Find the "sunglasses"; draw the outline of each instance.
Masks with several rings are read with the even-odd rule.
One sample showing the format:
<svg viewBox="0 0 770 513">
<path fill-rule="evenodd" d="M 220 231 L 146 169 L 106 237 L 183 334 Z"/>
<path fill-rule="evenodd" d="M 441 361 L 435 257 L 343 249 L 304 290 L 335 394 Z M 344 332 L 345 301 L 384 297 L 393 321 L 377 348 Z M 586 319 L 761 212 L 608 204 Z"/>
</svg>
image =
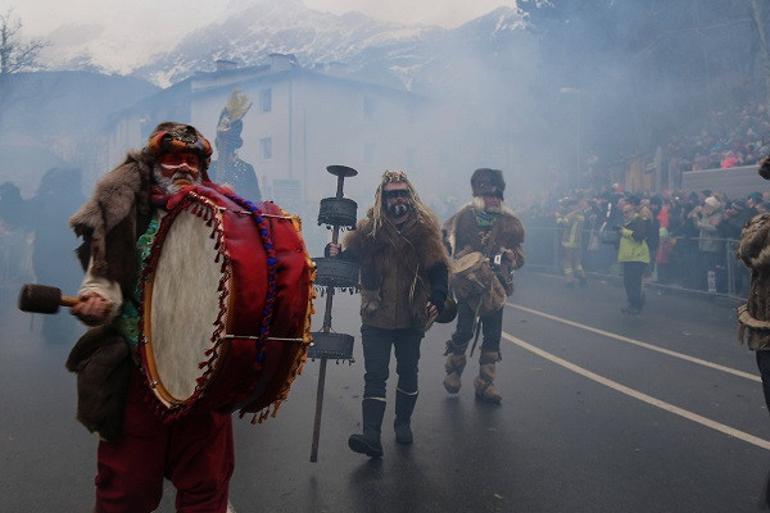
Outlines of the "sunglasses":
<svg viewBox="0 0 770 513">
<path fill-rule="evenodd" d="M 410 191 L 405 189 L 401 189 L 397 190 L 383 191 L 382 195 L 384 199 L 408 198 L 410 195 Z"/>
</svg>

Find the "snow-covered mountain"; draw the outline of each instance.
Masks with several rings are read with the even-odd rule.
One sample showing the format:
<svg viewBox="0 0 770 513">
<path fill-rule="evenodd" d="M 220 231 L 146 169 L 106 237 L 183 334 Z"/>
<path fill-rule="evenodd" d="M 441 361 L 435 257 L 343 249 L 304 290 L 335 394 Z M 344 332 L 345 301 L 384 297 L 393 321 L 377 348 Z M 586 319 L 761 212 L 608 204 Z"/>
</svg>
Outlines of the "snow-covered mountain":
<svg viewBox="0 0 770 513">
<path fill-rule="evenodd" d="M 304 66 L 334 62 L 345 62 L 354 73 L 377 77 L 379 82 L 394 82 L 410 88 L 421 71 L 436 61 L 439 50 L 465 44 L 490 43 L 492 48 L 500 38 L 525 26 L 525 19 L 514 9 L 503 7 L 452 30 L 422 25 L 410 25 L 382 22 L 355 12 L 339 15 L 309 9 L 299 0 L 234 0 L 219 18 L 185 36 L 174 46 L 164 46 L 170 50 L 147 56 L 145 61 L 127 69 L 114 70 L 98 55 L 84 47 L 66 61 L 60 60 L 59 67 L 100 66 L 109 71 L 128 72 L 164 87 L 198 72 L 213 70 L 217 59 L 233 60 L 244 66 L 263 62 L 270 53 L 293 53 Z"/>
</svg>

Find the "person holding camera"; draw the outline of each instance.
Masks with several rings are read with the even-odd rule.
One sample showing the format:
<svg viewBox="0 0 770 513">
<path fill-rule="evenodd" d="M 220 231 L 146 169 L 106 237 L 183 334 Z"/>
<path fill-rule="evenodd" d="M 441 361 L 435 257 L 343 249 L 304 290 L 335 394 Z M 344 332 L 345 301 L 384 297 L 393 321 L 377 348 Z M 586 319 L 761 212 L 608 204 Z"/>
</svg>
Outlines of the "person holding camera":
<svg viewBox="0 0 770 513">
<path fill-rule="evenodd" d="M 644 306 L 644 298 L 642 290 L 642 279 L 650 263 L 650 253 L 647 241 L 650 229 L 650 211 L 645 207 L 641 206 L 638 198 L 632 197 L 622 204 L 623 224 L 617 228 L 619 237 L 618 260 L 623 269 L 624 286 L 628 304 L 620 310 L 625 314 L 638 315 Z"/>
<path fill-rule="evenodd" d="M 469 343 L 480 328 L 483 332 L 479 374 L 474 381 L 476 397 L 482 401 L 499 404 L 502 398 L 495 386 L 496 362 L 500 361 L 500 346 L 505 299 L 513 292 L 512 272 L 523 265 L 524 261 L 521 245 L 524 241 L 524 228 L 518 218 L 502 204 L 505 185 L 502 172 L 496 169 L 482 168 L 475 171 L 471 178 L 473 200 L 445 223 L 444 232 L 451 256 L 458 262 L 468 260 L 472 261 L 464 273 L 475 273 L 479 277 L 490 276 L 490 268 L 494 273 L 482 295 L 464 295 L 454 283 L 458 273 L 453 274 L 453 285 L 458 305 L 456 330 L 447 343 L 444 386 L 450 394 L 458 393 L 461 386 L 461 376 L 467 362 L 465 354 Z"/>
</svg>

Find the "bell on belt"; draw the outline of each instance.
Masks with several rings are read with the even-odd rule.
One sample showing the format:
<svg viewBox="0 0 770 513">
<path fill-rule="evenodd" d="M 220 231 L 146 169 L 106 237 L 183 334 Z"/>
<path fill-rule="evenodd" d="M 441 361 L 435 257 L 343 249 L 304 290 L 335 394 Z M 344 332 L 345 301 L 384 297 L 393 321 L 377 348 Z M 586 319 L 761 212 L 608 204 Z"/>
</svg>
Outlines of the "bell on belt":
<svg viewBox="0 0 770 513">
<path fill-rule="evenodd" d="M 325 288 L 326 301 L 322 331 L 313 333 L 313 343 L 308 352 L 310 359 L 320 359 L 320 365 L 312 445 L 310 461 L 317 462 L 327 360 L 331 359 L 352 361 L 354 337 L 350 335 L 331 332 L 332 309 L 335 289 L 353 289 L 357 287 L 359 271 L 358 264 L 335 258 L 314 258 L 316 266 L 316 285 Z M 337 177 L 337 189 L 335 197 L 321 199 L 318 221 L 318 225 L 325 225 L 332 230 L 332 243 L 338 244 L 340 228 L 355 229 L 357 214 L 357 205 L 355 201 L 343 197 L 344 179 L 358 175 L 355 169 L 341 165 L 331 165 L 326 168 L 328 172 Z"/>
</svg>

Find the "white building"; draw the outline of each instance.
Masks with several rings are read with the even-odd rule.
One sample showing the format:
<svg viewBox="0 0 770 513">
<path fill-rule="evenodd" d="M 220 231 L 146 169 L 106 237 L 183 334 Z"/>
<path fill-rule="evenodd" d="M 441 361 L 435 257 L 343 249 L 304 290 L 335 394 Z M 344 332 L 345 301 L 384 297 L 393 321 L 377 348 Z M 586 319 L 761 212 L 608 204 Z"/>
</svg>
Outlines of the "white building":
<svg viewBox="0 0 770 513">
<path fill-rule="evenodd" d="M 333 65 L 322 71 L 300 67 L 292 55 L 273 54 L 266 65 L 238 68 L 232 62 L 218 61 L 218 71 L 197 74 L 164 90 L 113 116 L 108 147 L 110 162 L 118 163 L 128 149 L 141 147 L 151 131 L 159 122 L 172 120 L 192 124 L 213 142 L 220 113 L 233 90 L 239 89 L 253 102 L 252 107 L 243 119 L 243 145 L 237 154 L 255 168 L 265 197 L 282 201 L 281 190 L 302 190 L 302 200 L 317 205 L 317 199 L 334 194 L 334 180 L 324 171 L 328 164 L 344 164 L 359 169 L 361 176 L 349 182 L 345 193 L 368 204 L 374 184 L 383 170 L 389 168 L 413 169 L 432 152 L 416 148 L 416 118 L 427 102 L 408 92 L 342 76 L 343 66 Z"/>
</svg>

